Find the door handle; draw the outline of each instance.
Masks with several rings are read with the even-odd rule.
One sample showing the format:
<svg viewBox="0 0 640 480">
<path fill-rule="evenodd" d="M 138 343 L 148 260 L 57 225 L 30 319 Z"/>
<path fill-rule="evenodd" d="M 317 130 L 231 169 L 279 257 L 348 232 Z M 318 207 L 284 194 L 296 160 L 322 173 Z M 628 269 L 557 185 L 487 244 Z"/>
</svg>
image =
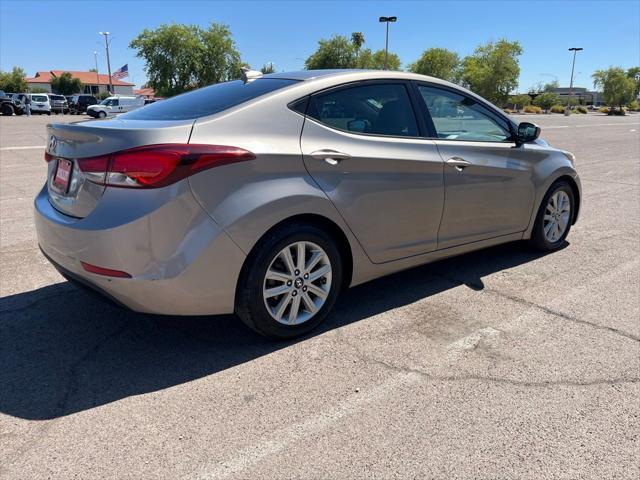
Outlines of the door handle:
<svg viewBox="0 0 640 480">
<path fill-rule="evenodd" d="M 348 159 L 352 157 L 348 154 L 328 149 L 325 149 L 311 152 L 311 157 L 317 160 L 323 160 L 328 163 L 332 165 L 337 165 L 340 161 Z"/>
<path fill-rule="evenodd" d="M 446 161 L 446 164 L 455 168 L 459 172 L 463 171 L 466 167 L 472 166 L 471 162 L 470 162 L 459 157 L 452 157 Z"/>
</svg>

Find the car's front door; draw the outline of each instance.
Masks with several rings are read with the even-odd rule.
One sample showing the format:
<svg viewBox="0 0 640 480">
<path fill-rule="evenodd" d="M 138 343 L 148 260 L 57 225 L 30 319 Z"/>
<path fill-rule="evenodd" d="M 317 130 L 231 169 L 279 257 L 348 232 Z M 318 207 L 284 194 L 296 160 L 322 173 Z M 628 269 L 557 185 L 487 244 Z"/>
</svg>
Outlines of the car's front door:
<svg viewBox="0 0 640 480">
<path fill-rule="evenodd" d="M 388 81 L 390 82 L 363 82 L 311 95 L 301 138 L 301 146 L 307 170 L 337 208 L 373 262 L 379 263 L 436 250 L 437 232 L 442 213 L 444 192 L 443 175 L 443 163 L 434 141 L 419 137 L 424 124 L 418 122 L 410 97 L 409 83 Z"/>
<path fill-rule="evenodd" d="M 480 102 L 456 90 L 427 84 L 418 84 L 417 88 L 426 108 L 425 114 L 431 126 L 434 138 L 444 162 L 445 202 L 442 220 L 438 236 L 438 249 L 446 248 L 523 231 L 528 227 L 535 195 L 533 179 L 533 167 L 539 155 L 525 148 L 516 148 L 508 122 Z"/>
</svg>

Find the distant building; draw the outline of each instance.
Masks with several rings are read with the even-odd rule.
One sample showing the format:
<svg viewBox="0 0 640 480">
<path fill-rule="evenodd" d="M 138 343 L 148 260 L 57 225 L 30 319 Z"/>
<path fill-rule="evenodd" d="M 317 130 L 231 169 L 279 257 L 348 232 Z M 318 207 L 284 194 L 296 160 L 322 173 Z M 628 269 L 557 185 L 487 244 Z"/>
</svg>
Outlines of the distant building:
<svg viewBox="0 0 640 480">
<path fill-rule="evenodd" d="M 49 71 L 38 71 L 34 77 L 25 79 L 30 89 L 40 88 L 52 93 L 51 84 L 52 79 L 68 72 L 72 77 L 80 80 L 82 87 L 81 93 L 96 95 L 100 93 L 107 93 L 109 90 L 109 79 L 108 75 L 94 72 L 59 70 L 53 70 Z M 133 94 L 133 90 L 134 84 L 117 79 L 112 78 L 111 82 L 114 94 Z"/>
<path fill-rule="evenodd" d="M 579 87 L 573 87 L 571 90 L 573 99 L 576 99 L 579 105 L 592 105 L 599 106 L 604 105 L 604 101 L 600 92 L 587 90 L 587 88 Z M 569 87 L 559 87 L 552 90 L 552 92 L 560 96 L 563 100 L 567 100 L 569 97 Z"/>
<path fill-rule="evenodd" d="M 144 97 L 145 99 L 152 100 L 159 100 L 164 98 L 162 97 L 157 97 L 155 94 L 155 90 L 152 88 L 142 88 L 137 90 L 133 90 L 133 94 L 135 95 Z"/>
</svg>

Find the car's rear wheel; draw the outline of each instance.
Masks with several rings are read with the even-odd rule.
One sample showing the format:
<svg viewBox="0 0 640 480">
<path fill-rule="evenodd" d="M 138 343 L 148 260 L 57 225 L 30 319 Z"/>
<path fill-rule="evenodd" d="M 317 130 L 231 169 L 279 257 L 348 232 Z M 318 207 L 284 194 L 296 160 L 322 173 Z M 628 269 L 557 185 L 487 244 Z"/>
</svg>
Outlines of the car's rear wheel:
<svg viewBox="0 0 640 480">
<path fill-rule="evenodd" d="M 552 251 L 561 247 L 570 231 L 572 222 L 573 221 L 575 200 L 572 188 L 566 181 L 562 180 L 553 184 L 547 192 L 541 203 L 535 222 L 530 242 L 535 247 L 544 251 Z"/>
<path fill-rule="evenodd" d="M 342 285 L 342 263 L 340 254 L 333 240 L 322 230 L 312 225 L 302 224 L 291 224 L 277 229 L 260 242 L 249 257 L 239 281 L 236 312 L 243 322 L 258 333 L 275 338 L 291 338 L 308 333 L 323 321 L 334 305 Z"/>
</svg>

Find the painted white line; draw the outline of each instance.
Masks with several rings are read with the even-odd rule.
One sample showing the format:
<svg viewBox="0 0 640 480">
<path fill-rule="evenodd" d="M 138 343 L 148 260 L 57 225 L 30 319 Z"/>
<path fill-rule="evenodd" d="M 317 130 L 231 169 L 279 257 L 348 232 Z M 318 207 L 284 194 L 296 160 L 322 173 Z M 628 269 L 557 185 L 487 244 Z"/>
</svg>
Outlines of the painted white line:
<svg viewBox="0 0 640 480">
<path fill-rule="evenodd" d="M 0 147 L 0 151 L 24 150 L 37 149 L 43 149 L 46 147 L 43 145 L 40 145 L 36 146 L 29 146 L 9 147 Z"/>
<path fill-rule="evenodd" d="M 559 125 L 545 126 L 541 126 L 541 128 L 546 129 L 569 128 L 582 128 L 602 126 L 627 126 L 632 125 L 636 126 L 640 125 L 640 124 L 633 122 L 626 122 L 622 123 L 600 123 L 596 124 L 576 125 Z"/>
<path fill-rule="evenodd" d="M 358 393 L 350 395 L 347 399 L 335 406 L 304 421 L 293 424 L 277 431 L 265 441 L 241 450 L 232 458 L 226 461 L 206 466 L 200 470 L 196 477 L 202 480 L 221 479 L 233 476 L 242 478 L 243 476 L 240 472 L 255 465 L 266 457 L 274 456 L 286 449 L 290 444 L 296 444 L 314 434 L 327 430 L 338 421 L 354 414 L 366 405 L 383 399 L 404 385 L 415 385 L 422 381 L 421 375 L 410 372 L 394 374 L 384 382 L 368 390 L 363 390 Z"/>
</svg>

